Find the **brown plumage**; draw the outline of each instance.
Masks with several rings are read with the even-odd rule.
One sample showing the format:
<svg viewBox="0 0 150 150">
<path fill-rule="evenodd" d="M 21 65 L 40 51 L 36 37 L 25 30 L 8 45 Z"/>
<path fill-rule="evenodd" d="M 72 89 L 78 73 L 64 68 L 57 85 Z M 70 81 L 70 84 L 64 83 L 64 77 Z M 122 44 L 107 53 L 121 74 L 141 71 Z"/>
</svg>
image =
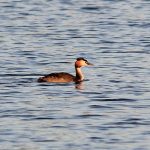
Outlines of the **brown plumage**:
<svg viewBox="0 0 150 150">
<path fill-rule="evenodd" d="M 51 82 L 60 83 L 75 82 L 79 82 L 84 80 L 84 78 L 83 74 L 81 70 L 81 67 L 91 65 L 93 64 L 90 63 L 85 59 L 81 57 L 79 59 L 78 57 L 75 63 L 75 66 L 76 76 L 74 76 L 70 74 L 65 72 L 53 73 L 49 74 L 39 78 L 38 81 L 39 82 Z"/>
</svg>

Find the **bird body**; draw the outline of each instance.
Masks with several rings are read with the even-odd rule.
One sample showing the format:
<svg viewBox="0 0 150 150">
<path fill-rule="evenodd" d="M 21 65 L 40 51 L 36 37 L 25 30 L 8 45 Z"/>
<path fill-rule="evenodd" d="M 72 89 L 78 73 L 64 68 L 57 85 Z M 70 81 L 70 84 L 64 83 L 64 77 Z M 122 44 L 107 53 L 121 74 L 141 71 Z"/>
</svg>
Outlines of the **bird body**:
<svg viewBox="0 0 150 150">
<path fill-rule="evenodd" d="M 93 64 L 90 63 L 85 59 L 81 57 L 79 59 L 78 57 L 75 63 L 75 66 L 76 76 L 70 74 L 65 72 L 53 73 L 49 74 L 39 78 L 38 81 L 39 82 L 47 82 L 58 83 L 62 83 L 75 82 L 79 82 L 84 80 L 84 76 L 81 70 L 81 67 L 91 65 Z"/>
<path fill-rule="evenodd" d="M 40 77 L 38 80 L 38 82 L 48 82 L 61 83 L 70 82 L 74 82 L 75 78 L 76 77 L 68 73 L 64 72 L 60 72 L 58 73 L 53 73 L 43 76 L 45 77 Z"/>
</svg>

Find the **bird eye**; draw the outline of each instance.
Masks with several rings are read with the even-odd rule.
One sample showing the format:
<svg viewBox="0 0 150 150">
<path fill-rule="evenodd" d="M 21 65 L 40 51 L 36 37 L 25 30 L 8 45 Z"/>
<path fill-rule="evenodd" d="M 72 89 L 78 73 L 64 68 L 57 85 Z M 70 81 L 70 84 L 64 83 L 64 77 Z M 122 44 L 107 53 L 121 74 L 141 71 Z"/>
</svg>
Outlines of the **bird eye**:
<svg viewBox="0 0 150 150">
<path fill-rule="evenodd" d="M 84 60 L 87 65 L 88 61 L 86 60 Z"/>
</svg>

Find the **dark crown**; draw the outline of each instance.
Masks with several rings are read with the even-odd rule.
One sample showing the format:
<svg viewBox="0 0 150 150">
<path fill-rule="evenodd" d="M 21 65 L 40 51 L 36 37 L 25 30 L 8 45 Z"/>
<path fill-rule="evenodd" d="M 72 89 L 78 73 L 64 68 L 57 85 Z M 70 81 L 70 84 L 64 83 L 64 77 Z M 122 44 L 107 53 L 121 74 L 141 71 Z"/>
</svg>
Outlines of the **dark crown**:
<svg viewBox="0 0 150 150">
<path fill-rule="evenodd" d="M 86 61 L 87 63 L 87 60 L 82 57 L 80 57 L 76 59 L 77 61 L 82 60 Z"/>
</svg>

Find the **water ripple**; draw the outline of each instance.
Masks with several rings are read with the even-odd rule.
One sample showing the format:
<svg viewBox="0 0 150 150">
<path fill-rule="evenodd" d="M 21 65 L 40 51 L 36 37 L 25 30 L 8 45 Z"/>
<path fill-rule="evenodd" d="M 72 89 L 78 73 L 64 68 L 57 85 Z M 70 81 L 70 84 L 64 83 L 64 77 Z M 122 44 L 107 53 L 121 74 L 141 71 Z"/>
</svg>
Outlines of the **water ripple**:
<svg viewBox="0 0 150 150">
<path fill-rule="evenodd" d="M 148 0 L 131 1 L 127 0 L 122 1 L 114 0 L 96 0 L 92 1 L 88 0 L 84 1 L 50 0 L 12 0 L 10 1 L 0 0 L 0 53 L 0 62 L 1 66 L 0 71 L 0 93 L 1 97 L 0 102 L 1 107 L 0 112 L 0 144 L 3 150 L 24 149 L 55 149 L 59 150 L 74 149 L 101 149 L 106 150 L 110 149 L 121 150 L 134 149 L 139 150 L 148 150 L 150 146 L 149 143 L 150 107 L 149 103 L 150 91 L 150 82 L 149 56 L 150 52 L 149 48 L 150 44 L 149 21 L 150 12 Z M 55 72 L 61 72 L 63 71 L 75 74 L 74 66 L 74 62 L 77 57 L 85 57 L 95 66 L 82 68 L 86 79 L 82 84 L 75 85 L 74 83 L 65 84 L 45 83 L 37 83 L 37 79 L 41 76 Z"/>
</svg>

